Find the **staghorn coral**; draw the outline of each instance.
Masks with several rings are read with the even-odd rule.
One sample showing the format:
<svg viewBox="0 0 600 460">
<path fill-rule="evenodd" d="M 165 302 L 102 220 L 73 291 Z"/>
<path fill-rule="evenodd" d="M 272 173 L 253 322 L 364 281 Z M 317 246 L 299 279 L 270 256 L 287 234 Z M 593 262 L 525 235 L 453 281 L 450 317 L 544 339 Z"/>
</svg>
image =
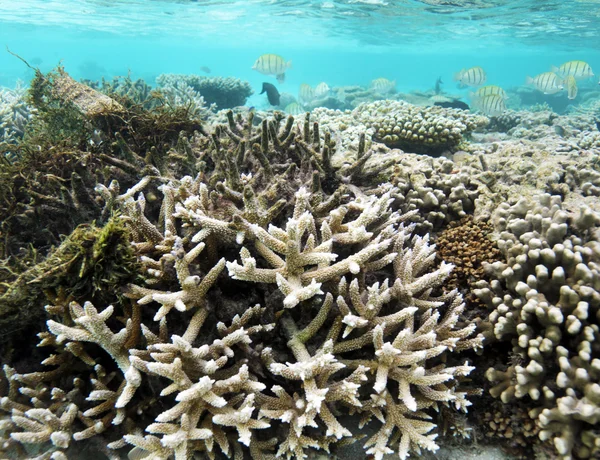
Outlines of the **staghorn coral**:
<svg viewBox="0 0 600 460">
<path fill-rule="evenodd" d="M 176 88 L 178 85 L 191 88 L 194 92 L 198 93 L 209 106 L 215 105 L 219 109 L 227 109 L 245 105 L 247 98 L 253 94 L 252 90 L 249 83 L 233 77 L 209 77 L 194 75 L 161 74 L 156 79 L 157 85 L 159 90 L 169 92 L 173 91 L 178 92 Z"/>
<path fill-rule="evenodd" d="M 23 85 L 23 83 L 19 81 L 14 89 L 4 88 L 0 88 L 0 142 L 15 143 L 23 137 L 26 127 L 29 122 L 35 115 L 35 109 L 26 102 L 25 97 L 26 89 Z"/>
<path fill-rule="evenodd" d="M 82 80 L 82 83 L 113 98 L 123 98 L 128 99 L 137 104 L 141 104 L 146 108 L 150 109 L 155 107 L 155 102 L 152 94 L 152 88 L 142 79 L 133 80 L 129 72 L 125 77 L 114 76 L 112 80 L 106 80 L 104 77 L 99 81 Z"/>
<path fill-rule="evenodd" d="M 390 162 L 367 162 L 378 155 L 360 138 L 355 160 L 336 166 L 331 161 L 337 144 L 308 117 L 296 126 L 294 117 L 266 119 L 256 129 L 251 120 L 228 113 L 226 125 L 218 125 L 212 133 L 181 137 L 168 158 L 180 156 L 194 176 L 174 177 L 170 161 L 122 193 L 117 182 L 96 187 L 105 204 L 103 214 L 118 211 L 128 226 L 144 277 L 123 287 L 130 301 L 95 303 L 86 289 L 55 296 L 48 308 L 48 332 L 40 334 L 41 346 L 51 348 L 54 358 L 45 362 L 50 371 L 19 374 L 4 369 L 13 386 L 3 390 L 3 426 L 7 426 L 10 440 L 1 447 L 11 455 L 23 448 L 14 404 L 29 408 L 25 395 L 34 387 L 52 387 L 65 396 L 53 411 L 49 402 L 41 405 L 61 417 L 65 408 L 78 414 L 58 427 L 64 433 L 60 446 L 42 436 L 33 444 L 59 458 L 83 443 L 102 453 L 107 446 L 116 455 L 187 458 L 197 452 L 211 457 L 249 454 L 254 458 L 305 457 L 311 448 L 329 451 L 353 434 L 339 419 L 340 414 L 353 413 L 381 428 L 364 447 L 377 458 L 395 450 L 403 458 L 422 449 L 437 450 L 431 414 L 442 405 L 465 411 L 469 392 L 461 387 L 462 378 L 473 370 L 457 353 L 481 346 L 481 337 L 474 335 L 474 325 L 458 321 L 465 304 L 456 290 L 443 294 L 441 288 L 452 267 L 446 264 L 434 268 L 435 253 L 427 237 L 412 236 L 415 210 L 401 211 L 399 190 L 390 185 L 377 185 L 378 175 Z"/>
<path fill-rule="evenodd" d="M 401 148 L 410 152 L 419 153 L 438 154 L 445 150 L 455 148 L 465 136 L 477 128 L 485 125 L 490 121 L 485 117 L 471 114 L 468 112 L 456 109 L 446 109 L 438 106 L 420 107 L 401 101 L 393 101 L 387 100 L 364 104 L 356 108 L 358 120 L 375 130 L 373 138 L 391 147 Z"/>
<path fill-rule="evenodd" d="M 493 383 L 489 393 L 507 403 L 516 398 L 527 401 L 530 415 L 538 420 L 540 440 L 552 442 L 560 458 L 591 458 L 598 454 L 599 449 L 597 433 L 600 414 L 599 360 L 600 354 L 598 347 L 600 312 L 600 276 L 598 272 L 599 255 L 595 233 L 600 220 L 600 215 L 583 205 L 575 216 L 563 209 L 560 197 L 545 194 L 530 200 L 523 199 L 511 206 L 501 206 L 494 215 L 495 229 L 501 233 L 497 244 L 507 260 L 488 265 L 492 282 L 481 282 L 475 293 L 492 311 L 489 317 L 496 340 L 512 342 L 514 363 L 503 368 L 490 368 L 485 376 Z"/>
</svg>

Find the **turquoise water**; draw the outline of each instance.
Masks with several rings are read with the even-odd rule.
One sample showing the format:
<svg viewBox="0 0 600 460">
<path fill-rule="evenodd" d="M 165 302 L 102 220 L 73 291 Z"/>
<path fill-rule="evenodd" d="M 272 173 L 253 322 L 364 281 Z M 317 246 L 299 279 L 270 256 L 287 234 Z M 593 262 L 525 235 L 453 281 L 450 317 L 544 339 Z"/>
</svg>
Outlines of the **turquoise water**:
<svg viewBox="0 0 600 460">
<path fill-rule="evenodd" d="M 252 63 L 263 53 L 278 53 L 294 64 L 280 90 L 296 94 L 300 83 L 316 84 L 324 80 L 330 85 L 367 85 L 373 78 L 384 77 L 396 81 L 398 91 L 429 90 L 441 75 L 446 90 L 456 90 L 452 77 L 459 69 L 480 65 L 487 71 L 488 82 L 507 87 L 523 85 L 527 76 L 550 70 L 550 66 L 574 59 L 586 60 L 594 69 L 600 65 L 600 1 L 588 1 L 394 1 L 372 0 L 318 1 L 119 1 L 22 0 L 18 2 L 0 1 L 0 43 L 47 71 L 60 63 L 76 78 L 96 79 L 130 73 L 151 82 L 161 73 L 202 73 L 199 67 L 208 66 L 212 71 L 211 76 L 233 76 L 249 81 L 256 92 L 263 81 L 275 80 L 251 70 Z M 28 80 L 32 74 L 18 59 L 0 50 L 0 85 L 12 86 L 18 78 Z M 582 86 L 598 84 L 590 79 Z M 256 95 L 248 103 L 257 102 Z"/>
</svg>

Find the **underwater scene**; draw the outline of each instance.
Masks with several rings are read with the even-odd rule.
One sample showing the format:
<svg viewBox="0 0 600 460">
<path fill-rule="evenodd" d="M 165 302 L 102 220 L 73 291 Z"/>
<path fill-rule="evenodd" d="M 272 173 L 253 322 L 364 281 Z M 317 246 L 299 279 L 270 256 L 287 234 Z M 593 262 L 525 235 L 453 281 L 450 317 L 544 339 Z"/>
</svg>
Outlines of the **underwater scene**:
<svg viewBox="0 0 600 460">
<path fill-rule="evenodd" d="M 383 459 L 501 460 L 506 459 L 600 460 L 600 0 L 465 0 L 0 0 L 0 460 Z"/>
</svg>

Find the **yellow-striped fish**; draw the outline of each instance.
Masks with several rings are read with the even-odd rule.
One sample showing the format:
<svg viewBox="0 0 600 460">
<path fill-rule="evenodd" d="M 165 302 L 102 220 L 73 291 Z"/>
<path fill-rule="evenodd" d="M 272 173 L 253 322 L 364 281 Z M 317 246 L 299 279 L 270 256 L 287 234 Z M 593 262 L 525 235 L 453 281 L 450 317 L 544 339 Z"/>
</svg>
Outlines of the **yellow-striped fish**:
<svg viewBox="0 0 600 460">
<path fill-rule="evenodd" d="M 494 85 L 487 85 L 482 87 L 481 87 L 475 92 L 471 94 L 472 97 L 481 98 L 491 95 L 498 95 L 504 99 L 508 99 L 508 95 L 501 87 Z"/>
<path fill-rule="evenodd" d="M 561 81 L 557 74 L 553 72 L 546 72 L 533 77 L 527 77 L 526 82 L 528 84 L 534 85 L 537 89 L 545 94 L 554 94 L 564 89 Z"/>
<path fill-rule="evenodd" d="M 480 111 L 489 116 L 494 116 L 502 114 L 506 109 L 505 100 L 502 96 L 495 94 L 490 94 L 477 99 L 475 105 Z"/>
<path fill-rule="evenodd" d="M 578 89 L 575 77 L 571 75 L 568 75 L 563 82 L 563 83 L 567 90 L 568 99 L 572 100 L 576 98 L 578 90 Z"/>
<path fill-rule="evenodd" d="M 296 116 L 305 113 L 305 111 L 302 107 L 301 105 L 296 102 L 292 102 L 285 107 L 284 111 L 289 114 L 292 115 Z"/>
<path fill-rule="evenodd" d="M 315 89 L 313 88 L 309 85 L 305 83 L 300 84 L 299 93 L 299 99 L 303 101 L 305 103 L 311 102 L 315 97 Z"/>
<path fill-rule="evenodd" d="M 395 89 L 396 81 L 392 81 L 386 78 L 377 78 L 371 82 L 370 87 L 372 89 L 376 92 L 381 94 L 385 94 L 390 92 Z"/>
<path fill-rule="evenodd" d="M 561 78 L 565 79 L 569 76 L 573 76 L 576 80 L 580 80 L 592 77 L 594 74 L 590 65 L 584 61 L 578 60 L 570 61 L 563 64 L 558 68 L 554 66 L 552 67 L 552 71 L 559 75 Z"/>
<path fill-rule="evenodd" d="M 257 59 L 252 67 L 252 69 L 257 71 L 265 75 L 275 75 L 279 83 L 283 83 L 285 80 L 285 73 L 287 69 L 291 68 L 291 61 L 285 61 L 283 57 L 275 54 L 263 54 Z"/>
<path fill-rule="evenodd" d="M 463 69 L 459 72 L 454 75 L 454 80 L 460 82 L 461 86 L 474 86 L 474 87 L 482 85 L 486 82 L 487 77 L 485 72 L 483 68 L 477 66 L 467 69 Z"/>
<path fill-rule="evenodd" d="M 328 94 L 330 90 L 330 87 L 324 82 L 320 82 L 316 87 L 314 93 L 315 97 L 320 98 Z"/>
</svg>

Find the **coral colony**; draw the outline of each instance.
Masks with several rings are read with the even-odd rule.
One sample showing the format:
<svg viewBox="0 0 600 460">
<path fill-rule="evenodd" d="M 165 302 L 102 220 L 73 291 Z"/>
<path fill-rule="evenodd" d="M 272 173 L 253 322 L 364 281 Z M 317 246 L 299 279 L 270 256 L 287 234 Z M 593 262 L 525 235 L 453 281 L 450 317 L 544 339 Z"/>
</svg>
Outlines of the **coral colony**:
<svg viewBox="0 0 600 460">
<path fill-rule="evenodd" d="M 365 100 L 345 112 L 323 108 L 298 116 L 230 108 L 244 104 L 252 89 L 236 79 L 161 75 L 156 89 L 128 78 L 83 84 L 60 69 L 44 75 L 38 71 L 26 98 L 21 90 L 0 93 L 1 215 L 0 327 L 3 369 L 0 373 L 0 457 L 64 460 L 91 453 L 98 458 L 165 459 L 214 458 L 306 458 L 319 453 L 344 458 L 344 449 L 354 448 L 364 456 L 409 458 L 447 444 L 502 441 L 514 454 L 544 458 L 597 458 L 600 454 L 600 208 L 599 139 L 585 137 L 586 116 L 566 117 L 542 111 L 487 117 L 452 108 L 416 106 L 401 100 Z M 29 340 L 37 332 L 39 349 Z M 327 90 L 327 99 L 343 92 Z M 540 132 L 549 140 L 540 146 Z"/>
</svg>

